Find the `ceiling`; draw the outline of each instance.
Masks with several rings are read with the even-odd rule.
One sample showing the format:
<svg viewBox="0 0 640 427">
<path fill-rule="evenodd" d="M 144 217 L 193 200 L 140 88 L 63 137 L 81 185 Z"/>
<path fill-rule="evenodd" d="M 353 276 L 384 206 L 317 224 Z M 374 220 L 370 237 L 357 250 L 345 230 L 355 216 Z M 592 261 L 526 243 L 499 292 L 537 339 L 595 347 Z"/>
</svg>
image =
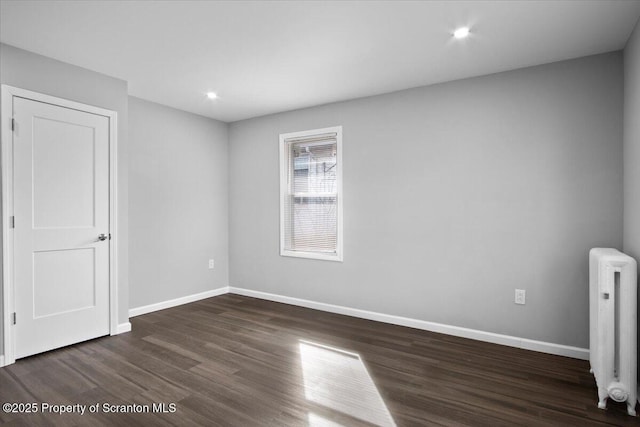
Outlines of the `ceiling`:
<svg viewBox="0 0 640 427">
<path fill-rule="evenodd" d="M 0 40 L 5 43 L 128 81 L 131 95 L 227 122 L 321 104 L 390 92 L 398 90 L 622 49 L 640 15 L 640 1 L 518 1 L 338 2 L 320 1 L 316 2 L 104 1 L 0 1 Z M 459 26 L 470 26 L 472 36 L 463 40 L 452 39 L 451 32 Z M 215 90 L 220 99 L 208 100 L 204 94 Z"/>
</svg>

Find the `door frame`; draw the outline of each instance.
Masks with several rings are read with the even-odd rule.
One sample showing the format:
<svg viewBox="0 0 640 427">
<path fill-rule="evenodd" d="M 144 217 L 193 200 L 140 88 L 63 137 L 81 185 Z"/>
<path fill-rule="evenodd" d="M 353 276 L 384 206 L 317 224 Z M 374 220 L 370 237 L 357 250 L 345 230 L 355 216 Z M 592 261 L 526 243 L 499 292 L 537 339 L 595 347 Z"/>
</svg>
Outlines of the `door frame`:
<svg viewBox="0 0 640 427">
<path fill-rule="evenodd" d="M 77 102 L 3 84 L 1 88 L 1 141 L 0 139 L 2 178 L 2 314 L 3 348 L 4 357 L 0 356 L 0 367 L 15 363 L 15 336 L 12 321 L 12 314 L 15 308 L 14 257 L 14 230 L 10 226 L 10 217 L 14 213 L 13 198 L 14 193 L 13 182 L 13 131 L 12 127 L 13 109 L 13 98 L 18 97 L 107 117 L 109 122 L 109 231 L 111 235 L 109 255 L 109 313 L 110 335 L 116 335 L 118 331 L 118 283 L 117 250 L 118 243 L 117 222 L 117 112 Z"/>
</svg>

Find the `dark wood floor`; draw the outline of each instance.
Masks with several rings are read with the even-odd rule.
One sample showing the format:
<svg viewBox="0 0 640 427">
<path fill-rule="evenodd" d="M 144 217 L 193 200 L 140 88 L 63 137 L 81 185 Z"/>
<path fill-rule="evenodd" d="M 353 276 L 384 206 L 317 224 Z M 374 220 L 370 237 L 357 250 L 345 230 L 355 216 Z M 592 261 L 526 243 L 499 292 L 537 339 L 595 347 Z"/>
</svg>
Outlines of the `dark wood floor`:
<svg viewBox="0 0 640 427">
<path fill-rule="evenodd" d="M 0 413 L 0 423 L 8 425 L 125 425 L 321 426 L 387 424 L 393 420 L 398 426 L 431 425 L 513 426 L 518 425 L 640 425 L 639 419 L 627 416 L 623 405 L 612 405 L 605 411 L 596 408 L 596 391 L 587 362 L 506 347 L 233 295 L 225 295 L 131 319 L 132 333 L 103 338 L 17 361 L 16 364 L 0 369 L 0 402 L 44 402 L 58 404 L 150 405 L 154 403 L 176 404 L 176 413 L 106 414 L 26 414 Z"/>
</svg>

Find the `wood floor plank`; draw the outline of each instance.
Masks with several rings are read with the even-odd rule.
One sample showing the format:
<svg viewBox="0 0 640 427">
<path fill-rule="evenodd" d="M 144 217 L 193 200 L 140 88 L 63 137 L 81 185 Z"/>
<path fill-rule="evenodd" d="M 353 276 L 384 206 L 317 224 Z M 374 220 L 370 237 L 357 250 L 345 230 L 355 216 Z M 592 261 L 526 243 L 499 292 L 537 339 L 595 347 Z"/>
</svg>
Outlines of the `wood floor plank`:
<svg viewBox="0 0 640 427">
<path fill-rule="evenodd" d="M 544 354 L 235 295 L 228 294 L 132 318 L 132 333 L 102 338 L 27 358 L 0 370 L 0 401 L 26 403 L 135 405 L 152 409 L 154 404 L 175 404 L 175 411 L 132 413 L 41 414 L 0 413 L 0 425 L 13 426 L 284 426 L 356 426 L 385 425 L 384 414 L 388 414 L 398 426 L 639 426 L 640 419 L 627 416 L 625 406 L 611 403 L 606 411 L 596 408 L 597 391 L 586 361 Z"/>
</svg>

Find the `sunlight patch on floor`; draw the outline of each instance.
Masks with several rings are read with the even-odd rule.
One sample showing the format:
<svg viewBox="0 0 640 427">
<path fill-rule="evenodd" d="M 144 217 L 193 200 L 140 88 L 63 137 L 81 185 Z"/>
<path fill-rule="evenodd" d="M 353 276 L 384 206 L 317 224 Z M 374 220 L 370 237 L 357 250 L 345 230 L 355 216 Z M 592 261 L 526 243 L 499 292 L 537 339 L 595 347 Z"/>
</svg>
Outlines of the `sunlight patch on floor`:
<svg viewBox="0 0 640 427">
<path fill-rule="evenodd" d="M 308 412 L 308 423 L 309 427 L 343 427 L 343 425 L 333 421 L 325 418 L 312 412 Z"/>
<path fill-rule="evenodd" d="M 299 345 L 305 393 L 306 400 L 354 418 L 380 426 L 396 426 L 380 394 L 359 355 L 339 349 L 311 342 L 300 340 Z M 331 426 L 340 425 L 310 412 L 309 417 L 309 426 Z"/>
</svg>

